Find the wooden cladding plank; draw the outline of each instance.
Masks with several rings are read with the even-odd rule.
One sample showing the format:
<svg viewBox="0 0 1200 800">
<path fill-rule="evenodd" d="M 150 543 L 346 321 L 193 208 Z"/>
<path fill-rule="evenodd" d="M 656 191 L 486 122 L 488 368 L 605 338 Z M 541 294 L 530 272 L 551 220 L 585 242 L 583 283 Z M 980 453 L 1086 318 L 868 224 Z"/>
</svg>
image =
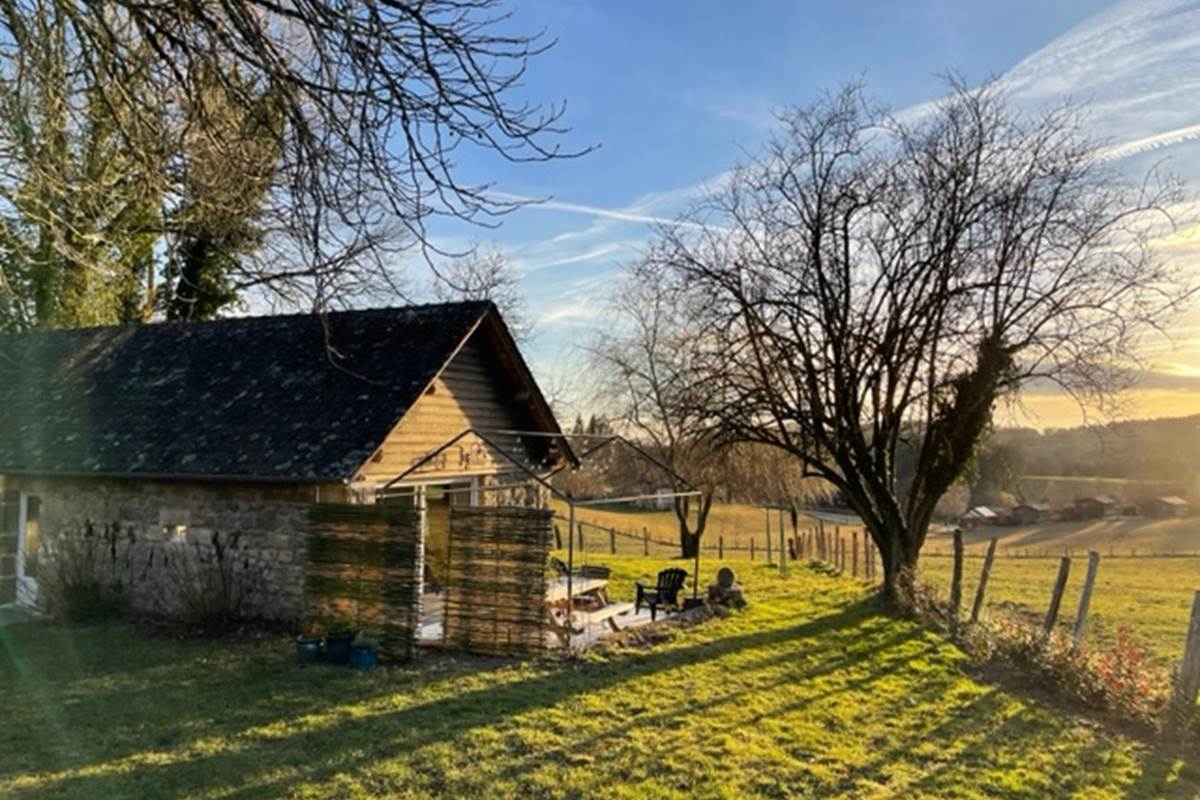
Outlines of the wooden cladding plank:
<svg viewBox="0 0 1200 800">
<path fill-rule="evenodd" d="M 466 429 L 523 429 L 529 426 L 528 412 L 512 401 L 512 392 L 501 380 L 502 369 L 481 342 L 473 339 L 464 346 L 434 383 L 432 393 L 423 394 L 385 440 L 377 459 L 364 465 L 361 472 L 367 480 L 390 480 Z M 461 454 L 445 455 L 445 464 L 429 464 L 412 477 L 424 479 L 462 474 L 485 474 L 508 468 L 509 461 L 500 451 L 484 446 L 483 452 L 464 459 Z M 496 443 L 510 453 L 525 456 L 524 445 L 518 437 L 500 437 Z"/>
<path fill-rule="evenodd" d="M 546 602 L 545 565 L 553 541 L 552 512 L 547 510 L 499 507 L 495 508 L 455 508 L 451 510 L 450 541 L 450 566 L 445 603 L 444 642 L 446 646 L 483 654 L 524 656 L 538 653 L 545 649 L 547 606 Z"/>
</svg>

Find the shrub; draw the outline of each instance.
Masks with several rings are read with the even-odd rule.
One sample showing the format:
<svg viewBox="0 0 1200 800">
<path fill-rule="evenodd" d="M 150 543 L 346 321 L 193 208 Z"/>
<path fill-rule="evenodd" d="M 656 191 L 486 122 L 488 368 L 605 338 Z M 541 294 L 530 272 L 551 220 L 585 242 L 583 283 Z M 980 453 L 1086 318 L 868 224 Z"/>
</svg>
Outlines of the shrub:
<svg viewBox="0 0 1200 800">
<path fill-rule="evenodd" d="M 71 622 L 91 622 L 123 616 L 128 611 L 132 586 L 133 567 L 131 553 L 132 531 L 123 534 L 115 523 L 98 530 L 89 520 L 79 529 L 66 529 L 45 534 L 39 553 L 39 591 L 48 612 L 56 618 Z"/>
<path fill-rule="evenodd" d="M 1157 726 L 1161 724 L 1170 696 L 1172 677 L 1169 671 L 1152 659 L 1147 649 L 1135 641 L 1127 629 L 1119 629 L 1112 644 L 1096 645 L 1078 645 L 1063 631 L 1054 631 L 1048 638 L 1039 627 L 1018 619 L 1003 618 L 995 622 L 981 623 L 965 632 L 961 642 L 978 661 L 1001 664 L 1035 676 L 1051 687 L 1089 706 L 1113 713 L 1126 720 Z"/>
<path fill-rule="evenodd" d="M 239 531 L 224 537 L 220 532 L 214 532 L 208 542 L 161 543 L 152 557 L 159 561 L 153 593 L 155 609 L 161 619 L 187 626 L 195 633 L 218 634 L 228 632 L 257 619 L 260 613 L 268 565 L 262 557 L 246 546 Z"/>
</svg>

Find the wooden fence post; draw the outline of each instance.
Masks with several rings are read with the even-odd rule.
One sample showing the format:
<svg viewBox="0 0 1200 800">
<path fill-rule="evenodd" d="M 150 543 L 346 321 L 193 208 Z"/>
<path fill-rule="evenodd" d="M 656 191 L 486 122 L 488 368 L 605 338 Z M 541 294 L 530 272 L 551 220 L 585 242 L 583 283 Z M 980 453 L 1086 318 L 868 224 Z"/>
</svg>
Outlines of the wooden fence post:
<svg viewBox="0 0 1200 800">
<path fill-rule="evenodd" d="M 818 520 L 818 542 L 817 559 L 823 561 L 827 560 L 826 533 L 823 520 Z"/>
<path fill-rule="evenodd" d="M 955 528 L 953 535 L 953 564 L 950 594 L 950 630 L 952 635 L 957 633 L 961 611 L 964 550 L 963 535 L 961 529 Z"/>
<path fill-rule="evenodd" d="M 750 560 L 753 561 L 755 560 L 755 541 L 753 537 L 751 537 L 749 542 Z"/>
<path fill-rule="evenodd" d="M 1050 605 L 1044 623 L 1044 633 L 1048 636 L 1052 631 L 1058 616 L 1062 598 L 1068 578 L 1070 569 L 1070 558 L 1065 556 L 1061 558 L 1059 569 L 1053 590 Z"/>
<path fill-rule="evenodd" d="M 556 522 L 554 525 L 555 542 L 556 544 L 556 549 L 561 550 L 563 547 L 561 530 Z"/>
<path fill-rule="evenodd" d="M 724 544 L 723 535 L 719 535 L 718 540 L 718 553 L 719 559 L 724 559 Z"/>
<path fill-rule="evenodd" d="M 1079 603 L 1073 634 L 1077 646 L 1083 639 L 1092 594 L 1101 555 L 1095 551 L 1090 551 L 1088 558 L 1088 567 L 1082 592 Z"/>
<path fill-rule="evenodd" d="M 578 546 L 581 551 L 585 550 L 585 544 L 584 525 L 581 521 L 578 524 L 578 539 L 579 543 Z"/>
<path fill-rule="evenodd" d="M 649 533 L 648 528 L 644 527 L 643 530 L 643 555 L 648 557 L 649 553 L 650 536 Z"/>
<path fill-rule="evenodd" d="M 801 535 L 799 529 L 799 516 L 793 504 L 790 510 L 790 517 L 793 537 L 795 544 L 797 560 L 802 559 L 801 544 Z"/>
<path fill-rule="evenodd" d="M 1174 718 L 1177 722 L 1185 722 L 1197 713 L 1196 708 L 1197 695 L 1200 690 L 1200 590 L 1194 596 L 1183 658 L 1179 672 L 1173 698 Z"/>
<path fill-rule="evenodd" d="M 779 523 L 778 527 L 779 539 L 780 573 L 781 577 L 787 577 L 788 573 L 788 553 L 785 544 L 785 527 L 782 509 L 779 512 Z"/>
<path fill-rule="evenodd" d="M 770 510 L 764 507 L 764 516 L 765 538 L 767 546 L 767 564 L 771 563 L 772 559 L 771 550 L 771 535 L 770 514 Z"/>
<path fill-rule="evenodd" d="M 616 533 L 615 529 L 611 528 L 609 529 L 610 549 L 610 554 L 615 555 L 617 551 L 616 538 Z"/>
<path fill-rule="evenodd" d="M 855 530 L 852 534 L 852 576 L 857 579 L 859 576 L 859 533 Z"/>
<path fill-rule="evenodd" d="M 993 537 L 990 541 L 982 569 L 979 582 L 972 609 L 970 620 L 972 624 L 977 623 L 983 606 L 986 590 L 998 543 L 998 539 Z"/>
</svg>

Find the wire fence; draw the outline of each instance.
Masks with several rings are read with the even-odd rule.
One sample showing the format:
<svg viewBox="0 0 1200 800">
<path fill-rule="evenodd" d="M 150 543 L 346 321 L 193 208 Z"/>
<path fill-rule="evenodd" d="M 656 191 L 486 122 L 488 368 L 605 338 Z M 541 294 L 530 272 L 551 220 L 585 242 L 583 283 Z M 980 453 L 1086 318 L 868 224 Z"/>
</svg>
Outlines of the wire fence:
<svg viewBox="0 0 1200 800">
<path fill-rule="evenodd" d="M 827 525 L 820 521 L 805 528 L 799 525 L 755 533 L 708 533 L 701 537 L 701 556 L 777 563 L 785 549 L 791 562 L 803 558 L 816 557 L 818 553 L 831 555 L 839 546 L 837 541 L 846 540 L 842 546 L 847 553 L 860 554 L 863 571 L 869 558 L 879 564 L 868 537 L 857 529 L 844 528 L 840 525 Z M 569 521 L 560 515 L 555 518 L 555 545 L 559 550 L 567 547 L 567 536 L 571 535 L 576 552 L 599 554 L 676 557 L 683 553 L 680 538 L 668 539 L 646 526 L 640 529 L 609 526 L 586 520 L 576 520 L 574 532 L 568 533 Z"/>
</svg>

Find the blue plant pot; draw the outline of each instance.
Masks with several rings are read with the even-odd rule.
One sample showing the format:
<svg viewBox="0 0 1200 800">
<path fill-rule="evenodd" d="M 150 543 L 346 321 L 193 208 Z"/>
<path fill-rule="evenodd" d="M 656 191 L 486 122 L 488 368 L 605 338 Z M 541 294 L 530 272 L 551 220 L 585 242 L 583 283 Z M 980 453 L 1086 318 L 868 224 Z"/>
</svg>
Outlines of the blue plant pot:
<svg viewBox="0 0 1200 800">
<path fill-rule="evenodd" d="M 355 632 L 343 633 L 330 634 L 325 637 L 325 658 L 328 663 L 337 664 L 349 663 L 351 646 L 356 634 Z"/>
<path fill-rule="evenodd" d="M 368 647 L 352 646 L 350 650 L 350 663 L 353 668 L 365 670 L 373 669 L 377 664 L 378 659 L 376 650 L 372 647 Z"/>
<path fill-rule="evenodd" d="M 304 637 L 296 639 L 296 653 L 297 661 L 301 664 L 311 664 L 317 662 L 320 656 L 320 640 L 316 638 L 305 638 Z"/>
</svg>

